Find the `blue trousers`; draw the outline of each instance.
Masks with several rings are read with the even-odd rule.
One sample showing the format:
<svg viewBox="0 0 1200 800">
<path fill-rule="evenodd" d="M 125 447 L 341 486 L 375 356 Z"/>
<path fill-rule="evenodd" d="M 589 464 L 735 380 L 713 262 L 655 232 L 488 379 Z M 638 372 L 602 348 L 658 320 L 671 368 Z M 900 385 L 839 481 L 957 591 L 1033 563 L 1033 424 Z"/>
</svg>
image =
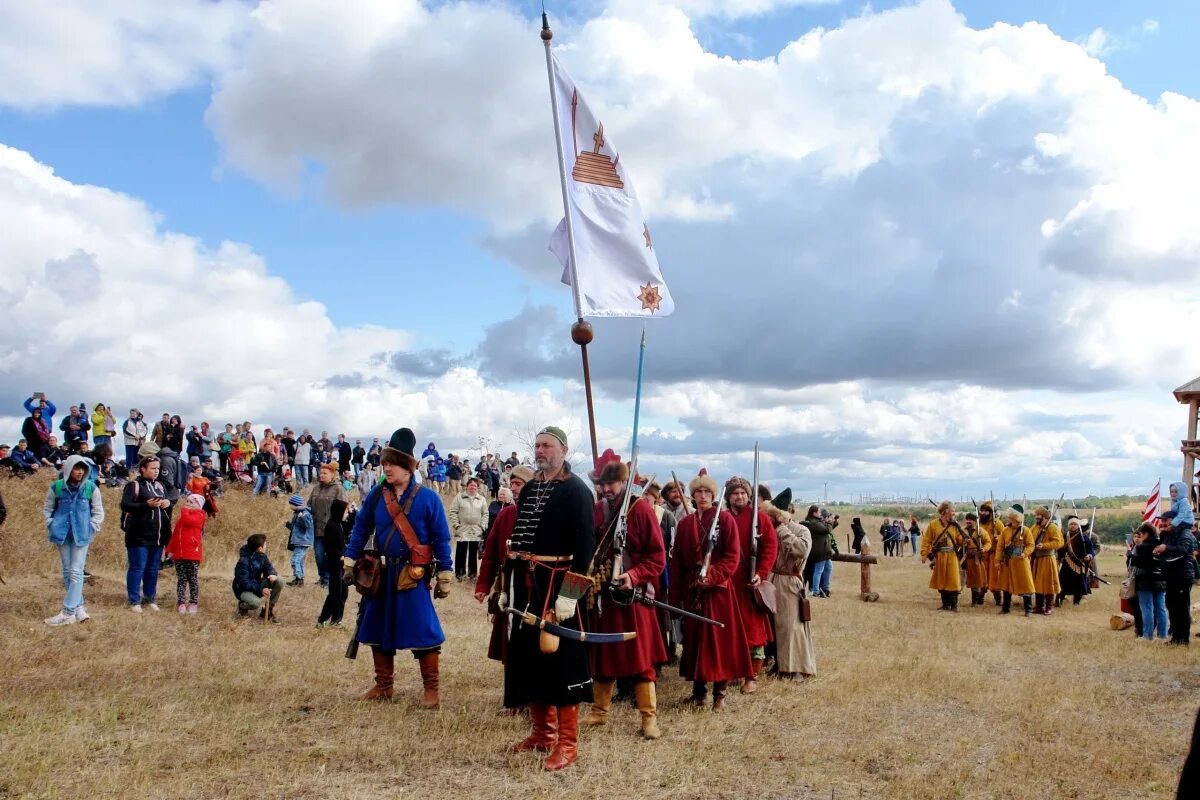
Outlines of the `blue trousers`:
<svg viewBox="0 0 1200 800">
<path fill-rule="evenodd" d="M 1153 639 L 1156 630 L 1160 639 L 1167 639 L 1168 624 L 1166 604 L 1166 592 L 1138 590 L 1137 595 L 1142 618 L 1142 637 L 1148 639 Z"/>
<path fill-rule="evenodd" d="M 291 565 L 294 578 L 303 579 L 305 576 L 305 560 L 309 548 L 306 546 L 294 546 L 291 557 Z"/>
<path fill-rule="evenodd" d="M 57 546 L 61 559 L 65 595 L 62 607 L 63 612 L 69 615 L 74 615 L 77 609 L 83 605 L 84 568 L 86 563 L 89 545 L 75 545 L 73 536 L 69 533 L 64 543 Z"/>
<path fill-rule="evenodd" d="M 138 547 L 128 547 L 127 592 L 128 602 L 132 605 L 155 602 L 162 549 L 160 546 L 150 547 L 140 546 Z"/>
</svg>

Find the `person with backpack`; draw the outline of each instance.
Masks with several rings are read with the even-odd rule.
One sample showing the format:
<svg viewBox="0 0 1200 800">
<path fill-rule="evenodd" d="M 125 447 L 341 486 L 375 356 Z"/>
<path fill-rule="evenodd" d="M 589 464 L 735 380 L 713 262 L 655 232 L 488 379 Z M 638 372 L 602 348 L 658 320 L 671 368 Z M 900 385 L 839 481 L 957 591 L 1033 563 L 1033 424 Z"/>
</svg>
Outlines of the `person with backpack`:
<svg viewBox="0 0 1200 800">
<path fill-rule="evenodd" d="M 104 515 L 101 493 L 95 483 L 89 480 L 89 469 L 84 457 L 76 455 L 69 458 L 65 465 L 63 477 L 51 483 L 43 508 L 44 519 L 50 542 L 58 548 L 61 560 L 65 596 L 59 614 L 45 620 L 48 625 L 59 626 L 88 621 L 83 595 L 84 573 L 88 551 L 93 538 L 102 526 Z"/>
<path fill-rule="evenodd" d="M 161 610 L 156 602 L 157 582 L 163 548 L 169 544 L 171 537 L 171 517 L 172 501 L 168 499 L 168 491 L 159 479 L 162 465 L 158 457 L 148 456 L 140 460 L 137 478 L 124 486 L 121 503 L 121 528 L 124 532 L 128 559 L 127 580 L 127 594 L 130 610 L 141 614 L 144 606 L 155 612 Z"/>
</svg>

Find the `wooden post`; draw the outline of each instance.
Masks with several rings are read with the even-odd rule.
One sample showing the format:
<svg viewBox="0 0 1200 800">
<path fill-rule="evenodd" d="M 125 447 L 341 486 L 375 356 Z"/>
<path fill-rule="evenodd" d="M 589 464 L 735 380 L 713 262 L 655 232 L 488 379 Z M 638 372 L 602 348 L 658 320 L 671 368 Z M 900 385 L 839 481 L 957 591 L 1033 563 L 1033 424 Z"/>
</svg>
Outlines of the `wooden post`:
<svg viewBox="0 0 1200 800">
<path fill-rule="evenodd" d="M 1195 463 L 1194 451 L 1191 449 L 1197 437 L 1198 414 L 1200 414 L 1200 398 L 1193 398 L 1188 403 L 1189 415 L 1187 429 L 1187 439 L 1188 443 L 1183 450 L 1184 459 L 1182 480 L 1189 489 L 1189 494 L 1196 495 L 1191 490 L 1196 482 L 1194 477 Z"/>
<path fill-rule="evenodd" d="M 868 543 L 864 541 L 860 554 L 843 554 L 837 553 L 830 557 L 832 561 L 851 563 L 858 563 L 860 567 L 860 598 L 865 602 L 877 602 L 880 595 L 872 590 L 870 569 L 872 564 L 878 564 L 878 557 L 870 554 L 870 548 Z"/>
</svg>

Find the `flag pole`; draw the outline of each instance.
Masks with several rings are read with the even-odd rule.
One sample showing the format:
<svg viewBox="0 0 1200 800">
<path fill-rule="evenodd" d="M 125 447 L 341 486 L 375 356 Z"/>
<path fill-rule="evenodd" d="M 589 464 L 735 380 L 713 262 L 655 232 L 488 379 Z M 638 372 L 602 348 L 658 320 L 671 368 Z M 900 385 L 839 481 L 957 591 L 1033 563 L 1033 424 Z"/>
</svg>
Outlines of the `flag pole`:
<svg viewBox="0 0 1200 800">
<path fill-rule="evenodd" d="M 594 462 L 598 457 L 596 426 L 587 346 L 594 338 L 593 326 L 583 318 L 577 271 L 573 227 L 566 180 L 564 155 L 561 136 L 558 105 L 551 58 L 551 42 L 553 34 L 549 26 L 547 13 L 543 10 L 541 38 L 544 44 L 554 126 L 568 249 L 568 262 L 574 307 L 577 319 L 571 328 L 571 340 L 580 347 L 592 457 Z"/>
</svg>

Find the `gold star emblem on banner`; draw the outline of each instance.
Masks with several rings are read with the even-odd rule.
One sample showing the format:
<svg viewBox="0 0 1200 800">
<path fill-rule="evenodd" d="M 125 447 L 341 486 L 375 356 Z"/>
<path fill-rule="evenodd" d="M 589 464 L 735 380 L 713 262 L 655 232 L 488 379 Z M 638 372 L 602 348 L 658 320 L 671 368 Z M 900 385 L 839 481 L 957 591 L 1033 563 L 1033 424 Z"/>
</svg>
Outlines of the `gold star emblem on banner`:
<svg viewBox="0 0 1200 800">
<path fill-rule="evenodd" d="M 646 247 L 653 250 L 652 238 L 648 229 L 648 225 L 644 224 L 644 230 L 643 234 L 645 242 Z"/>
<path fill-rule="evenodd" d="M 640 287 L 640 291 L 638 296 L 643 310 L 648 310 L 655 312 L 660 309 L 661 303 L 661 295 L 659 289 L 648 282 L 646 285 Z"/>
</svg>

